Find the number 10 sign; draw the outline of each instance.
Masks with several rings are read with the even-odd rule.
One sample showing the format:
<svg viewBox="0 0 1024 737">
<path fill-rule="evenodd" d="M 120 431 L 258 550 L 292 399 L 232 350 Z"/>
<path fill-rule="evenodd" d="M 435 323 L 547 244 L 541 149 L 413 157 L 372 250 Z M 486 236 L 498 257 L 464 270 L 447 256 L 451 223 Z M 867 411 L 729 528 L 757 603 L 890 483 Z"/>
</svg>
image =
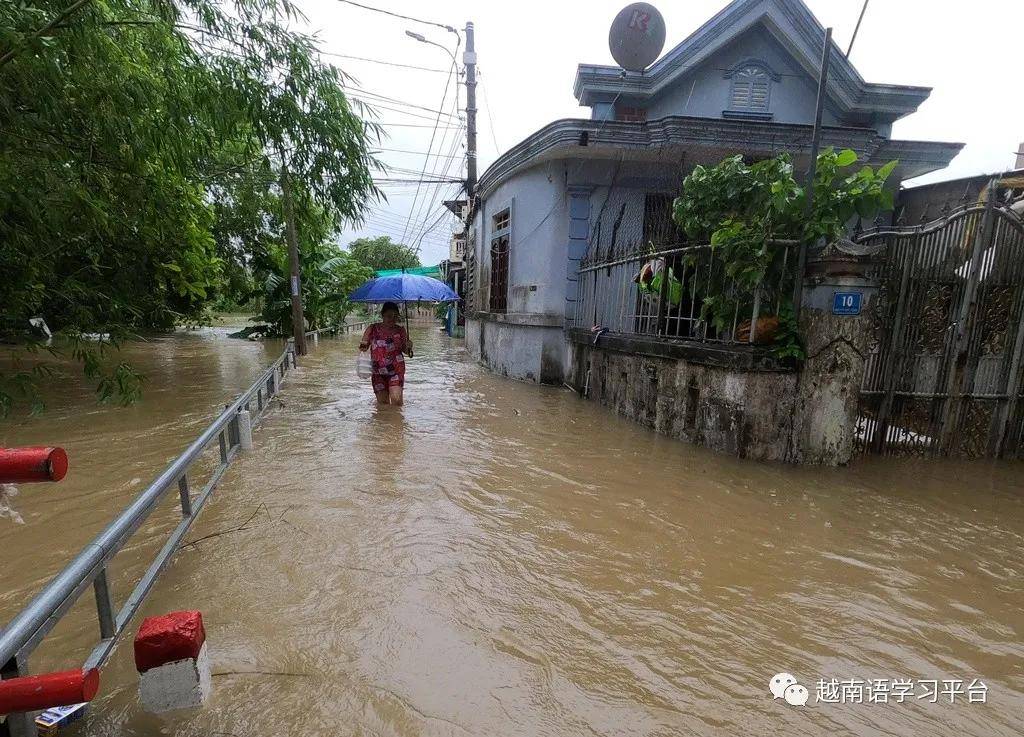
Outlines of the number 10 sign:
<svg viewBox="0 0 1024 737">
<path fill-rule="evenodd" d="M 832 314 L 839 315 L 855 316 L 861 314 L 862 304 L 862 292 L 835 292 L 832 310 Z"/>
</svg>

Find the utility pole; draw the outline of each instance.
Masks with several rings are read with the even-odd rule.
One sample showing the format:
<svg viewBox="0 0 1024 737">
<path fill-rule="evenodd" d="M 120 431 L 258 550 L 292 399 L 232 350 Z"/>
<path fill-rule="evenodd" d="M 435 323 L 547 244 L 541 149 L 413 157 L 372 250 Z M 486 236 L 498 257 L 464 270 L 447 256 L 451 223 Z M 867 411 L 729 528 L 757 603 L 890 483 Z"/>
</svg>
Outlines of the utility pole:
<svg viewBox="0 0 1024 737">
<path fill-rule="evenodd" d="M 292 316 L 295 352 L 299 356 L 307 354 L 306 345 L 301 290 L 300 262 L 299 257 L 290 178 L 287 165 L 282 165 L 281 181 L 286 229 L 286 238 L 288 246 L 290 267 L 290 281 L 289 286 L 291 297 Z"/>
<path fill-rule="evenodd" d="M 853 46 L 856 39 L 868 5 L 869 0 L 865 0 L 849 44 L 846 54 L 847 59 L 848 59 L 852 51 Z"/>
<path fill-rule="evenodd" d="M 465 29 L 466 35 L 466 46 L 463 59 L 466 68 L 467 112 L 467 173 L 466 186 L 467 202 L 472 210 L 477 184 L 477 111 L 476 94 L 477 80 L 475 42 L 475 31 L 473 22 L 468 22 Z"/>
<path fill-rule="evenodd" d="M 804 183 L 805 199 L 805 218 L 809 219 L 813 210 L 814 192 L 817 158 L 820 147 L 823 113 L 830 63 L 832 39 L 832 28 L 826 28 L 819 75 L 815 119 L 812 133 L 810 157 Z M 807 250 L 812 244 L 801 242 L 797 245 L 798 254 L 793 291 L 793 308 L 797 319 L 800 315 L 804 272 L 806 266 Z"/>
</svg>

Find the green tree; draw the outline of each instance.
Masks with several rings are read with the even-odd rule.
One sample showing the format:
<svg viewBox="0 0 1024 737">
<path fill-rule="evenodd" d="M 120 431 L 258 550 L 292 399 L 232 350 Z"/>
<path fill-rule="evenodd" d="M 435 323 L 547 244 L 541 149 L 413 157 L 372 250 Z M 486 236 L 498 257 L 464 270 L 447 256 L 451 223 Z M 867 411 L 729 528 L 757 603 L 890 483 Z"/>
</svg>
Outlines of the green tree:
<svg viewBox="0 0 1024 737">
<path fill-rule="evenodd" d="M 373 276 L 373 271 L 361 264 L 335 244 L 324 242 L 303 248 L 300 252 L 303 306 L 306 329 L 313 330 L 342 323 L 352 306 L 347 297 L 354 289 Z M 291 296 L 288 288 L 289 280 L 282 275 L 288 266 L 287 247 L 275 246 L 267 253 L 262 288 L 263 311 L 252 320 L 259 324 L 238 334 L 242 336 L 254 333 L 283 336 L 292 334 Z"/>
<path fill-rule="evenodd" d="M 310 38 L 290 28 L 300 17 L 289 0 L 93 0 L 30 0 L 0 4 L 0 274 L 1 331 L 5 340 L 32 343 L 24 330 L 30 317 L 42 315 L 69 343 L 103 395 L 130 398 L 138 391 L 124 367 L 106 370 L 98 347 L 74 340 L 83 332 L 109 333 L 114 343 L 135 331 L 169 328 L 177 323 L 201 321 L 207 306 L 255 285 L 252 264 L 282 242 L 279 178 L 282 167 L 288 166 L 299 211 L 298 230 L 311 226 L 302 217 L 338 222 L 358 218 L 377 193 L 371 175 L 377 164 L 367 151 L 380 131 L 345 94 L 347 78 L 336 68 L 323 65 Z M 0 371 L 0 412 L 18 395 L 30 396 L 35 375 Z"/>
<path fill-rule="evenodd" d="M 332 241 L 336 228 L 336 221 L 330 211 L 307 197 L 295 204 L 296 220 L 304 225 L 297 232 L 299 248 L 304 316 L 307 328 L 314 329 L 341 322 L 352 306 L 346 298 L 354 289 L 373 276 L 373 272 Z M 258 325 L 241 332 L 247 334 L 254 332 L 271 335 L 292 335 L 291 302 L 288 276 L 290 272 L 287 248 L 282 237 L 268 240 L 265 248 L 252 254 L 250 269 L 258 288 L 252 296 L 258 298 L 263 306 L 262 313 L 251 319 Z M 279 212 L 274 222 L 281 227 Z"/>
<path fill-rule="evenodd" d="M 419 257 L 406 246 L 392 241 L 387 235 L 375 238 L 362 238 L 352 241 L 347 248 L 354 258 L 374 271 L 417 268 L 422 265 Z"/>
</svg>

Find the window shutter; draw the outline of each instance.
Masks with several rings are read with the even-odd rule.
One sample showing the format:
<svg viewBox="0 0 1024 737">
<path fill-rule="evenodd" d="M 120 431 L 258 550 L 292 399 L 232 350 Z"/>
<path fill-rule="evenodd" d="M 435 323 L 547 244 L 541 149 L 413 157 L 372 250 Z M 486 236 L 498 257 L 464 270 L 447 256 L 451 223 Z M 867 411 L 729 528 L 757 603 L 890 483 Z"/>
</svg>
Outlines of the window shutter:
<svg viewBox="0 0 1024 737">
<path fill-rule="evenodd" d="M 738 77 L 733 84 L 731 107 L 735 109 L 745 109 L 750 105 L 751 93 L 751 86 L 748 80 Z"/>
<path fill-rule="evenodd" d="M 737 72 L 733 77 L 731 97 L 731 109 L 767 112 L 769 107 L 770 81 L 769 75 L 764 70 L 757 67 L 747 67 Z"/>
<path fill-rule="evenodd" d="M 754 81 L 751 86 L 751 93 L 750 108 L 760 110 L 766 110 L 768 106 L 768 91 L 769 91 L 767 78 L 762 75 L 762 77 Z"/>
</svg>

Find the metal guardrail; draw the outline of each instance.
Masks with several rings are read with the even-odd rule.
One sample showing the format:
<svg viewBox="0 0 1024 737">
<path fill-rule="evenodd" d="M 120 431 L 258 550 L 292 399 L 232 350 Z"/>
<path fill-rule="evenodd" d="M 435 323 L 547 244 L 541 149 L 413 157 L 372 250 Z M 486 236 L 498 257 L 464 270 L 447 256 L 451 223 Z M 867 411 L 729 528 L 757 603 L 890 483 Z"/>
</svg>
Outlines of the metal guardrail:
<svg viewBox="0 0 1024 737">
<path fill-rule="evenodd" d="M 339 333 L 348 333 L 354 329 L 363 328 L 371 324 L 371 320 L 366 320 L 353 323 L 342 323 L 332 326 L 306 332 L 305 335 L 308 338 L 317 338 L 321 335 L 327 334 L 331 335 L 335 335 Z"/>
<path fill-rule="evenodd" d="M 239 412 L 249 411 L 254 425 L 265 413 L 288 371 L 297 366 L 293 344 L 290 340 L 285 350 L 234 403 L 230 404 L 182 454 L 176 459 L 114 520 L 32 599 L 0 632 L 0 676 L 7 678 L 28 675 L 28 658 L 52 629 L 68 612 L 91 584 L 94 590 L 101 639 L 86 660 L 83 669 L 99 668 L 109 657 L 118 639 L 124 632 L 240 449 Z M 182 518 L 121 607 L 116 609 L 107 571 L 108 565 L 169 492 L 178 491 Z M 197 496 L 192 496 L 188 476 L 190 468 L 214 441 L 219 442 L 220 462 Z M 35 727 L 26 715 L 8 715 L 7 726 L 12 737 L 35 734 Z"/>
</svg>

